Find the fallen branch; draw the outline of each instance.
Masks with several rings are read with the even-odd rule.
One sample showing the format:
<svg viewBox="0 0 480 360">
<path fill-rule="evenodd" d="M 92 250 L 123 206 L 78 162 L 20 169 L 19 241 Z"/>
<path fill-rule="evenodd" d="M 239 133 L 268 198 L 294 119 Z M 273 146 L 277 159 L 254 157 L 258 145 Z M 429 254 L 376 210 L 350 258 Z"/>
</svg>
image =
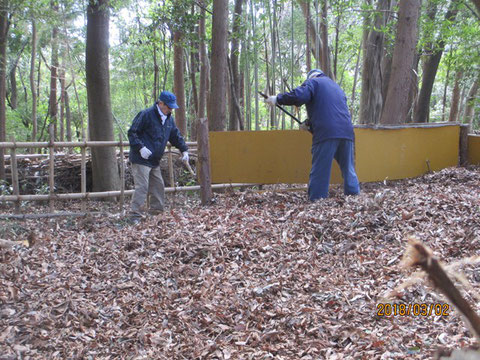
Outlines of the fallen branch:
<svg viewBox="0 0 480 360">
<path fill-rule="evenodd" d="M 420 266 L 426 273 L 435 286 L 448 298 L 465 317 L 468 321 L 476 336 L 480 341 L 480 318 L 475 312 L 467 301 L 463 297 L 460 292 L 452 282 L 439 262 L 433 255 L 432 251 L 415 238 L 409 238 L 409 246 L 406 251 L 402 263 L 407 266 Z"/>
</svg>

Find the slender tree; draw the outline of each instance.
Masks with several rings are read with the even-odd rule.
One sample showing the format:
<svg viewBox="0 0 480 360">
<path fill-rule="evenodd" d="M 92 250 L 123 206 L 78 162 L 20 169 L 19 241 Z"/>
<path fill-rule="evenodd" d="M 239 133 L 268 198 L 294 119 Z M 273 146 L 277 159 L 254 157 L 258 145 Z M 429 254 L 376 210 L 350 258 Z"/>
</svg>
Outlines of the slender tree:
<svg viewBox="0 0 480 360">
<path fill-rule="evenodd" d="M 30 87 L 32 98 L 32 141 L 36 141 L 37 133 L 37 93 L 35 83 L 35 65 L 37 46 L 37 31 L 36 22 L 33 16 L 31 21 L 32 33 L 31 55 L 30 68 L 30 73 L 29 75 Z"/>
<path fill-rule="evenodd" d="M 463 71 L 460 69 L 458 69 L 455 76 L 455 82 L 452 94 L 450 109 L 449 118 L 449 122 L 456 122 L 458 118 L 459 103 L 460 97 L 460 82 L 463 76 Z"/>
<path fill-rule="evenodd" d="M 205 117 L 206 111 L 207 93 L 208 89 L 207 82 L 208 71 L 207 66 L 207 60 L 205 40 L 205 19 L 206 13 L 204 4 L 204 0 L 200 0 L 201 7 L 200 14 L 198 31 L 199 37 L 199 50 L 200 72 L 199 96 L 198 117 L 200 119 Z"/>
<path fill-rule="evenodd" d="M 51 54 L 50 77 L 50 86 L 49 109 L 49 113 L 50 121 L 54 126 L 54 136 L 57 140 L 57 116 L 58 112 L 57 95 L 57 89 L 58 65 L 59 67 L 58 58 L 58 28 L 56 24 L 52 28 L 51 43 Z M 58 14 L 58 3 L 54 0 L 51 3 L 51 8 L 54 14 Z"/>
<path fill-rule="evenodd" d="M 433 50 L 426 60 L 423 69 L 422 82 L 422 86 L 418 96 L 415 114 L 414 115 L 414 122 L 428 122 L 429 118 L 430 101 L 434 83 L 439 64 L 446 44 L 444 37 L 444 34 L 440 34 L 439 40 L 437 38 L 436 44 L 432 45 Z M 458 0 L 453 0 L 445 16 L 446 21 L 451 24 L 453 23 L 458 12 L 457 5 L 458 7 Z"/>
<path fill-rule="evenodd" d="M 0 142 L 6 142 L 6 83 L 7 53 L 8 31 L 9 27 L 8 16 L 9 0 L 0 0 Z M 6 180 L 4 150 L 2 147 L 0 150 L 0 179 Z"/>
<path fill-rule="evenodd" d="M 469 91 L 467 96 L 464 117 L 464 123 L 469 125 L 470 132 L 472 130 L 474 117 L 474 113 L 475 105 L 478 100 L 476 97 L 480 84 L 480 76 L 478 75 L 477 75 Z"/>
<path fill-rule="evenodd" d="M 364 51 L 362 77 L 362 84 L 360 104 L 360 109 L 359 122 L 362 124 L 377 124 L 380 119 L 383 104 L 382 87 L 382 72 L 381 66 L 384 53 L 384 44 L 385 32 L 382 30 L 386 24 L 386 11 L 389 7 L 390 0 L 379 0 L 377 3 L 377 10 L 374 15 L 373 27 L 367 32 L 366 41 L 364 45 Z"/>
<path fill-rule="evenodd" d="M 185 105 L 185 98 L 184 75 L 184 60 L 182 42 L 182 33 L 180 30 L 176 30 L 173 37 L 174 49 L 174 92 L 176 95 L 179 108 L 175 110 L 175 120 L 176 124 L 183 136 L 187 136 L 186 112 Z"/>
<path fill-rule="evenodd" d="M 235 4 L 233 18 L 230 60 L 231 58 L 231 73 L 232 75 L 230 80 L 232 84 L 231 87 L 232 101 L 230 102 L 229 121 L 229 130 L 238 130 L 243 120 L 236 114 L 238 113 L 235 109 L 235 101 L 238 106 L 238 99 L 240 98 L 240 94 L 239 53 L 239 42 L 242 14 L 242 5 L 244 0 L 235 0 Z"/>
<path fill-rule="evenodd" d="M 86 78 L 88 105 L 89 127 L 90 140 L 94 141 L 107 140 L 114 140 L 113 121 L 111 106 L 109 76 L 109 0 L 89 0 L 87 11 L 86 65 Z M 119 189 L 120 181 L 114 147 L 93 147 L 92 152 L 93 191 L 106 191 Z"/>
<path fill-rule="evenodd" d="M 212 33 L 212 52 L 211 56 L 210 85 L 211 90 L 208 109 L 209 130 L 214 131 L 224 131 L 226 122 L 226 93 L 227 89 L 225 80 L 227 73 L 227 38 L 228 2 L 224 0 L 213 0 Z"/>
<path fill-rule="evenodd" d="M 408 98 L 408 92 L 412 75 L 412 69 L 415 53 L 415 49 L 417 41 L 417 22 L 419 14 L 420 4 L 420 0 L 411 0 L 409 1 L 400 1 L 399 8 L 399 18 L 394 51 L 392 61 L 392 72 L 388 87 L 387 94 L 380 122 L 383 124 L 399 124 L 405 122 L 409 107 Z"/>
</svg>

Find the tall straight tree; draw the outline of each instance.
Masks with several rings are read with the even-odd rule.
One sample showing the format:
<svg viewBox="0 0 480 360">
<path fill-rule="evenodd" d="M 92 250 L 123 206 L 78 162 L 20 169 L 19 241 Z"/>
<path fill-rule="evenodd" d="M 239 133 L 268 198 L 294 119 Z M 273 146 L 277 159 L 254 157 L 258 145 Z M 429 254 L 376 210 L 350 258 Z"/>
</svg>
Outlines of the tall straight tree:
<svg viewBox="0 0 480 360">
<path fill-rule="evenodd" d="M 385 32 L 382 30 L 386 24 L 386 11 L 389 7 L 390 0 L 378 0 L 377 5 L 377 10 L 374 15 L 374 19 L 372 29 L 367 31 L 364 47 L 364 54 L 362 76 L 362 89 L 361 93 L 359 123 L 364 124 L 377 124 L 380 119 L 383 104 L 382 89 L 382 75 L 381 66 L 384 53 L 384 44 Z"/>
<path fill-rule="evenodd" d="M 57 89 L 58 67 L 59 66 L 58 59 L 58 27 L 55 23 L 52 30 L 51 43 L 51 55 L 50 78 L 50 89 L 49 106 L 49 110 L 50 122 L 54 124 L 54 138 L 57 139 L 57 116 L 58 112 L 57 99 Z M 55 0 L 51 2 L 51 8 L 54 14 L 58 14 L 58 4 Z"/>
<path fill-rule="evenodd" d="M 243 0 L 235 0 L 235 5 L 234 9 L 232 30 L 231 49 L 231 53 L 230 57 L 231 61 L 231 68 L 232 76 L 231 80 L 232 84 L 231 88 L 232 96 L 232 101 L 230 102 L 229 121 L 229 130 L 237 130 L 241 127 L 242 119 L 236 115 L 239 113 L 234 110 L 236 101 L 237 105 L 241 95 L 240 89 L 239 60 L 239 41 L 242 9 Z"/>
<path fill-rule="evenodd" d="M 204 1 L 200 0 L 201 7 L 200 14 L 198 31 L 199 41 L 199 51 L 200 73 L 199 96 L 198 115 L 198 119 L 205 118 L 207 95 L 207 71 L 207 60 L 205 40 L 205 18 L 206 14 Z"/>
<path fill-rule="evenodd" d="M 174 92 L 177 98 L 177 103 L 179 108 L 175 110 L 175 121 L 177 126 L 184 137 L 188 136 L 187 135 L 186 113 L 185 108 L 185 98 L 184 75 L 184 60 L 182 43 L 182 34 L 180 30 L 176 30 L 173 35 L 174 49 Z"/>
<path fill-rule="evenodd" d="M 404 123 L 409 109 L 408 97 L 412 76 L 412 68 L 414 60 L 417 40 L 417 24 L 420 7 L 420 0 L 400 1 L 399 8 L 399 17 L 395 44 L 392 61 L 392 71 L 387 92 L 386 99 L 382 113 L 380 123 L 385 124 L 399 124 Z"/>
<path fill-rule="evenodd" d="M 433 49 L 430 56 L 426 59 L 422 77 L 422 86 L 418 96 L 414 118 L 414 122 L 428 122 L 429 118 L 430 100 L 435 79 L 438 68 L 446 43 L 441 33 L 435 44 L 432 45 Z M 445 16 L 445 20 L 450 23 L 454 23 L 458 10 L 457 8 L 458 4 L 458 0 L 453 0 L 450 5 L 448 10 Z"/>
<path fill-rule="evenodd" d="M 90 140 L 94 141 L 109 140 L 114 140 L 113 121 L 111 106 L 109 75 L 109 0 L 89 0 L 87 11 L 86 63 L 86 80 L 87 90 Z M 116 158 L 116 152 L 114 147 L 92 147 L 92 154 L 93 191 L 106 191 L 119 189 L 120 181 Z"/>
<path fill-rule="evenodd" d="M 9 0 L 0 0 L 0 142 L 6 142 L 6 83 L 7 61 L 7 55 L 8 30 L 9 26 L 8 17 Z M 4 150 L 2 147 L 0 150 L 0 179 L 6 180 Z"/>
<path fill-rule="evenodd" d="M 226 98 L 227 88 L 226 84 L 227 68 L 227 44 L 228 2 L 224 0 L 213 0 L 212 35 L 211 71 L 210 69 L 211 89 L 208 110 L 208 116 L 209 130 L 214 131 L 224 131 L 226 123 Z"/>
<path fill-rule="evenodd" d="M 30 72 L 29 76 L 31 92 L 32 96 L 32 136 L 31 140 L 34 142 L 36 141 L 37 131 L 37 94 L 35 84 L 35 65 L 37 45 L 37 29 L 35 20 L 32 15 L 31 26 L 32 24 L 32 36 L 31 53 Z"/>
</svg>

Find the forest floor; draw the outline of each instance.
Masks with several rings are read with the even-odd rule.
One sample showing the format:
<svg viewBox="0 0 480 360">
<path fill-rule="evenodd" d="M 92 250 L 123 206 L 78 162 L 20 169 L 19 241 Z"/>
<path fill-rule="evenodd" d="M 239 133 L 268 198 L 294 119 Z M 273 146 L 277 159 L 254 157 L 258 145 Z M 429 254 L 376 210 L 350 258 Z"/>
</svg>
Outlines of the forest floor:
<svg viewBox="0 0 480 360">
<path fill-rule="evenodd" d="M 478 343 L 458 312 L 418 269 L 405 268 L 400 265 L 409 236 L 414 236 L 430 247 L 437 258 L 442 260 L 461 292 L 478 313 L 480 309 L 479 289 L 480 285 L 480 167 L 446 169 L 414 179 L 363 184 L 361 196 L 345 197 L 339 186 L 333 186 L 331 198 L 313 203 L 306 202 L 306 192 L 234 191 L 218 194 L 212 207 L 200 207 L 197 197 L 177 195 L 163 214 L 149 217 L 134 226 L 108 208 L 109 203 L 91 202 L 105 215 L 34 220 L 0 220 L 0 239 L 20 241 L 11 248 L 0 248 L 0 359 L 360 359 L 431 359 L 441 349 L 467 348 Z M 445 304 L 425 316 L 412 314 L 424 304 Z M 384 317 L 380 312 L 387 302 L 398 314 Z M 400 304 L 413 306 L 410 315 L 400 316 Z M 48 212 L 47 208 L 35 208 L 30 212 Z M 28 239 L 31 246 L 21 245 Z"/>
</svg>

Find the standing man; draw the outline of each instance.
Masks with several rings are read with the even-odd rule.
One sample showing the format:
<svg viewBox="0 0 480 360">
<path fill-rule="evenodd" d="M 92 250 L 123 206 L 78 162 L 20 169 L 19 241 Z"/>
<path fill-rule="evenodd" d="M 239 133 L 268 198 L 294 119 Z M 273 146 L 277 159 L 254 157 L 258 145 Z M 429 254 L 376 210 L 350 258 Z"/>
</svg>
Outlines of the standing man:
<svg viewBox="0 0 480 360">
<path fill-rule="evenodd" d="M 344 182 L 344 191 L 346 195 L 357 195 L 360 191 L 359 184 L 354 165 L 354 131 L 344 92 L 337 84 L 320 70 L 314 69 L 309 72 L 306 80 L 301 86 L 294 89 L 290 92 L 268 97 L 265 101 L 271 106 L 280 105 L 293 105 L 297 106 L 306 105 L 309 120 L 302 124 L 302 129 L 311 131 L 313 135 L 312 148 L 312 166 L 309 180 L 308 195 L 310 200 L 314 201 L 320 198 L 327 198 L 333 159 L 337 161 L 340 166 Z"/>
<path fill-rule="evenodd" d="M 182 161 L 187 162 L 189 158 L 187 146 L 171 115 L 172 109 L 178 108 L 175 95 L 167 91 L 163 91 L 154 105 L 137 114 L 128 133 L 130 145 L 130 153 L 129 158 L 131 162 L 135 188 L 131 203 L 131 217 L 134 222 L 138 222 L 142 216 L 142 208 L 148 195 L 150 195 L 150 214 L 157 214 L 164 210 L 165 198 L 164 183 L 160 168 L 160 161 L 163 155 L 168 141 L 182 152 Z"/>
</svg>

